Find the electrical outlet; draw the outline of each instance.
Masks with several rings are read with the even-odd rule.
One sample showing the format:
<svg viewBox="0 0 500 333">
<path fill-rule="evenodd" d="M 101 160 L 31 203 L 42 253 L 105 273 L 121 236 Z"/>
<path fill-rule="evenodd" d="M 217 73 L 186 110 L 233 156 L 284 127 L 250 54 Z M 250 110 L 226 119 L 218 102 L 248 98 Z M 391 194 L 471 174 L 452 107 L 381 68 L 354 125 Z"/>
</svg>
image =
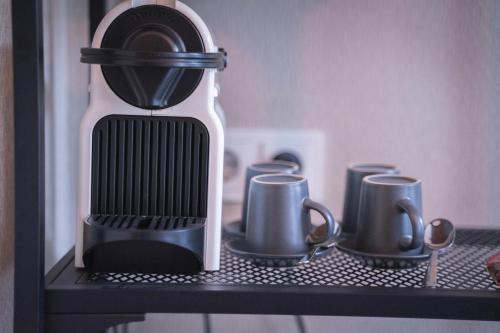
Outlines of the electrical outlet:
<svg viewBox="0 0 500 333">
<path fill-rule="evenodd" d="M 325 154 L 325 137 L 323 132 L 315 130 L 291 129 L 243 129 L 235 128 L 226 130 L 226 146 L 224 166 L 224 202 L 241 203 L 243 199 L 246 167 L 252 163 L 273 160 L 280 157 L 286 160 L 297 159 L 301 167 L 302 173 L 308 180 L 311 197 L 319 201 L 324 200 L 324 190 L 323 185 Z"/>
</svg>

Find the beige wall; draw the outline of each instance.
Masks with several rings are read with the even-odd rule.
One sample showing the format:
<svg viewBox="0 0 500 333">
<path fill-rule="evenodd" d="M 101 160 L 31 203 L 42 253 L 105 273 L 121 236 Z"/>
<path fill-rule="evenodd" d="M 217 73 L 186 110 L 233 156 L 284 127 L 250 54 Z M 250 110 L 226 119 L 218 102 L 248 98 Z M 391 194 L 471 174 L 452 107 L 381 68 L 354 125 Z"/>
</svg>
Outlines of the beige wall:
<svg viewBox="0 0 500 333">
<path fill-rule="evenodd" d="M 13 178 L 14 174 L 13 163 L 13 103 L 12 80 L 12 44 L 11 37 L 10 0 L 0 0 L 0 331 L 7 333 L 12 331 L 13 309 L 13 239 L 13 207 L 14 203 L 13 190 Z"/>
<path fill-rule="evenodd" d="M 327 139 L 325 188 L 328 205 L 336 217 L 342 214 L 345 166 L 352 162 L 384 161 L 400 165 L 404 173 L 422 179 L 424 189 L 424 213 L 426 220 L 439 216 L 449 217 L 457 225 L 500 225 L 495 208 L 500 201 L 500 177 L 497 170 L 500 162 L 500 136 L 496 128 L 500 125 L 500 42 L 500 2 L 491 0 L 425 0 L 421 1 L 399 0 L 374 1 L 370 0 L 250 0 L 246 1 L 216 0 L 206 1 L 186 0 L 204 19 L 215 33 L 218 43 L 229 51 L 229 67 L 220 75 L 222 104 L 225 109 L 229 127 L 269 127 L 318 129 L 325 133 Z"/>
</svg>

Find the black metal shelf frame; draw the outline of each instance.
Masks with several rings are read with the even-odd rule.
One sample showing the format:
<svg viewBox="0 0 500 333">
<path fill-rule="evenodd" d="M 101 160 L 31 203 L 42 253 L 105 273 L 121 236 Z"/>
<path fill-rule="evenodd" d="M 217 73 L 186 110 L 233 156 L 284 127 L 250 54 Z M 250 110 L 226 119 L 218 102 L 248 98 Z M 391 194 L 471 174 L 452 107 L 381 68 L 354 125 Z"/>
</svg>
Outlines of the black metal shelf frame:
<svg viewBox="0 0 500 333">
<path fill-rule="evenodd" d="M 15 172 L 15 225 L 14 320 L 14 332 L 42 332 L 44 327 L 44 193 L 44 87 L 43 64 L 42 0 L 12 1 L 13 58 L 14 80 Z"/>
<path fill-rule="evenodd" d="M 468 230 L 458 230 L 457 235 L 457 245 L 440 256 L 440 270 L 437 288 L 424 288 L 426 263 L 411 269 L 375 269 L 364 265 L 348 255 L 337 250 L 306 265 L 289 268 L 258 267 L 224 249 L 221 253 L 221 270 L 216 272 L 207 272 L 196 275 L 111 273 L 94 273 L 74 268 L 73 251 L 69 252 L 47 276 L 46 285 L 47 312 L 53 315 L 100 313 L 106 313 L 110 307 L 120 313 L 208 313 L 301 314 L 313 315 L 433 318 L 483 320 L 500 320 L 500 287 L 495 286 L 484 268 L 484 258 L 497 251 L 500 246 L 500 231 Z M 75 303 L 75 299 L 84 301 Z"/>
<path fill-rule="evenodd" d="M 44 75 L 43 42 L 43 0 L 31 0 L 19 1 L 11 0 L 14 83 L 14 135 L 15 187 L 15 234 L 14 251 L 15 255 L 14 272 L 14 332 L 36 333 L 45 331 L 44 274 L 45 209 L 44 148 Z M 91 21 L 90 28 L 93 33 L 104 12 L 105 0 L 89 0 Z"/>
<path fill-rule="evenodd" d="M 251 281 L 234 273 L 252 270 L 252 266 L 224 253 L 225 272 L 180 279 L 170 276 L 96 275 L 74 268 L 72 250 L 44 277 L 44 110 L 42 0 L 12 1 L 14 56 L 15 148 L 15 283 L 14 326 L 15 332 L 96 332 L 117 324 L 144 320 L 145 313 L 152 312 L 287 314 L 329 315 L 464 319 L 500 321 L 500 291 L 491 289 L 484 281 L 475 281 L 479 288 L 431 289 L 415 287 L 422 270 L 414 270 L 408 281 L 402 276 L 398 283 L 414 283 L 405 288 L 367 283 L 362 278 L 350 284 L 350 279 L 359 279 L 354 275 L 343 276 L 324 271 L 333 269 L 331 260 L 341 261 L 349 269 L 356 265 L 337 253 L 317 263 L 326 267 L 318 270 L 318 282 L 300 282 L 301 275 L 273 273 L 265 269 L 250 271 Z M 103 1 L 90 0 L 89 4 L 93 7 L 91 29 L 94 30 L 103 12 Z M 477 249 L 482 256 L 500 247 L 496 240 L 487 247 Z M 472 242 L 458 250 L 475 254 Z M 265 282 L 258 280 L 266 277 L 270 279 Z M 459 252 L 457 258 L 466 254 Z"/>
</svg>

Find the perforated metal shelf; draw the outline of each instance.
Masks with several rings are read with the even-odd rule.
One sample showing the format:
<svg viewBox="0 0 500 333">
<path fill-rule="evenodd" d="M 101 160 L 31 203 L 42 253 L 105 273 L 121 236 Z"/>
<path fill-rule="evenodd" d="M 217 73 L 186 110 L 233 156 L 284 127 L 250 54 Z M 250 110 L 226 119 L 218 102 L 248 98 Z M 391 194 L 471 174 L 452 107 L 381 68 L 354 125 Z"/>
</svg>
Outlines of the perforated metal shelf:
<svg viewBox="0 0 500 333">
<path fill-rule="evenodd" d="M 333 250 L 331 254 L 325 257 L 317 259 L 308 264 L 287 268 L 279 268 L 259 267 L 252 264 L 245 259 L 235 256 L 223 247 L 221 255 L 221 269 L 217 272 L 203 273 L 196 275 L 142 274 L 110 273 L 89 273 L 82 276 L 78 283 L 145 284 L 204 284 L 227 285 L 272 285 L 314 286 L 399 287 L 422 288 L 426 270 L 428 263 L 422 263 L 418 267 L 410 269 L 377 269 L 366 266 L 354 258 L 337 250 Z M 486 259 L 500 250 L 500 232 L 474 230 L 468 231 L 458 230 L 455 246 L 439 257 L 438 287 L 450 289 L 494 290 L 499 288 L 493 284 L 485 268 Z"/>
<path fill-rule="evenodd" d="M 427 262 L 411 269 L 376 269 L 364 266 L 356 259 L 337 250 L 308 264 L 291 268 L 275 268 L 255 266 L 246 260 L 230 253 L 223 247 L 221 255 L 221 270 L 216 272 L 206 272 L 195 275 L 92 273 L 74 267 L 74 255 L 72 250 L 47 274 L 45 296 L 48 313 L 60 315 L 75 314 L 205 313 L 303 314 L 309 315 L 362 316 L 495 320 L 500 321 L 500 290 L 493 283 L 486 270 L 485 263 L 488 257 L 500 251 L 500 230 L 457 230 L 456 244 L 439 258 L 438 288 L 423 287 Z"/>
</svg>

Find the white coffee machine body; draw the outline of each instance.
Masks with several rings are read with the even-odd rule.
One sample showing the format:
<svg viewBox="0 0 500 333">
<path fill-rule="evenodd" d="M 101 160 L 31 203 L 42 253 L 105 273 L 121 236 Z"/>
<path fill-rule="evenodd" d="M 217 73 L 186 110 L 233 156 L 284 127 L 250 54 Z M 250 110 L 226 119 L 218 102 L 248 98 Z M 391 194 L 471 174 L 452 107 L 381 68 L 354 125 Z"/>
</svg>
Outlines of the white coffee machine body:
<svg viewBox="0 0 500 333">
<path fill-rule="evenodd" d="M 215 109 L 215 102 L 218 92 L 215 80 L 217 69 L 209 68 L 203 70 L 203 74 L 196 88 L 188 97 L 178 104 L 164 109 L 146 109 L 134 106 L 126 102 L 115 93 L 108 84 L 101 68 L 101 64 L 91 64 L 90 102 L 89 108 L 82 118 L 79 136 L 78 212 L 75 261 L 77 267 L 84 267 L 85 243 L 85 222 L 93 212 L 91 208 L 92 192 L 92 180 L 93 132 L 97 123 L 102 119 L 110 115 L 158 117 L 171 117 L 192 118 L 197 120 L 203 124 L 209 136 L 208 155 L 208 183 L 206 197 L 206 215 L 203 236 L 202 270 L 213 271 L 219 269 L 219 262 L 221 238 L 221 215 L 223 168 L 224 135 L 222 122 Z M 101 22 L 95 34 L 92 44 L 92 48 L 100 48 L 105 33 L 114 20 L 128 10 L 142 6 L 154 5 L 172 8 L 179 12 L 193 23 L 200 35 L 206 52 L 216 53 L 220 50 L 215 46 L 211 34 L 203 20 L 190 8 L 179 1 L 144 0 L 146 1 L 124 1 L 109 12 Z"/>
</svg>

